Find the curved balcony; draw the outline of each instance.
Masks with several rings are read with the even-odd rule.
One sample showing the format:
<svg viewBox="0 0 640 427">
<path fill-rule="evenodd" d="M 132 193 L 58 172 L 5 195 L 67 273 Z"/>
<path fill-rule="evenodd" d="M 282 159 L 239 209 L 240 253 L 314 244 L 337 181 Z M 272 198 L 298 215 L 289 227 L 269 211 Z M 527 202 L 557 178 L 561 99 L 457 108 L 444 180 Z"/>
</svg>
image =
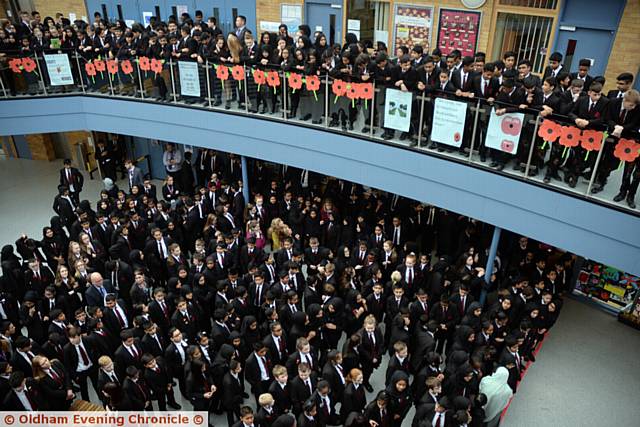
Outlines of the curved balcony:
<svg viewBox="0 0 640 427">
<path fill-rule="evenodd" d="M 181 67 L 175 63 L 165 63 L 158 72 L 141 70 L 138 61 L 125 74 L 120 63 L 116 73 L 110 74 L 108 70 L 89 75 L 81 57 L 71 57 L 73 84 L 54 86 L 42 58 L 35 62 L 36 70 L 15 73 L 6 67 L 2 72 L 3 96 L 0 103 L 0 135 L 8 135 L 85 130 L 103 131 L 206 147 L 295 166 L 365 184 L 451 210 L 531 237 L 640 275 L 640 211 L 612 201 L 617 192 L 624 168 L 614 164 L 605 191 L 591 193 L 603 166 L 607 146 L 612 147 L 618 142 L 607 137 L 601 150 L 591 152 L 584 162 L 591 169 L 581 170 L 574 188 L 563 181 L 544 182 L 544 172 L 538 171 L 543 156 L 549 157 L 552 151 L 564 162 L 568 156 L 586 156 L 585 151 L 565 152 L 563 147 L 545 151 L 536 136 L 542 120 L 535 111 L 523 110 L 525 119 L 519 142 L 524 151 L 517 153 L 521 162 L 498 151 L 486 152 L 487 162 L 481 159 L 481 142 L 485 142 L 491 105 L 484 99 L 468 100 L 465 130 L 470 136 L 466 150 L 442 144 L 431 149 L 433 103 L 436 93 L 414 93 L 412 126 L 421 145 L 398 132 L 391 138 L 381 138 L 384 88 L 375 88 L 371 99 L 350 101 L 345 95 L 336 99 L 330 78 L 323 76 L 315 96 L 307 90 L 298 108 L 299 117 L 311 114 L 311 119 L 306 121 L 290 116 L 293 93 L 286 75 L 280 74 L 275 113 L 270 113 L 271 101 L 268 96 L 268 113 L 262 114 L 250 111 L 258 89 L 248 68 L 243 79 L 220 81 L 216 66 L 202 63 L 197 66 L 198 84 L 193 84 L 194 74 L 180 76 Z M 339 110 L 357 114 L 352 128 L 342 129 Z M 165 82 L 168 91 L 165 100 L 158 100 L 158 78 Z M 493 156 L 507 162 L 502 171 L 490 166 Z M 566 123 L 567 119 L 557 115 L 550 118 L 557 123 Z M 338 126 L 331 122 L 333 113 L 338 113 Z M 266 85 L 270 94 L 275 88 Z M 454 94 L 444 94 L 453 100 Z"/>
</svg>

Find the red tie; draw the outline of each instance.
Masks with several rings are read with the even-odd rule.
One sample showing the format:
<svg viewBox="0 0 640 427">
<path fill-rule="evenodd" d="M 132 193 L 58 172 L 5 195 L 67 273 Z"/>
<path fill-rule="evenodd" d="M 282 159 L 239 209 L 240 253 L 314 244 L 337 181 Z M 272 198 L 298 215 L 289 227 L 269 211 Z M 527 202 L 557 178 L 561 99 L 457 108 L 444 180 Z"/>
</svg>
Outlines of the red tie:
<svg viewBox="0 0 640 427">
<path fill-rule="evenodd" d="M 466 79 L 467 79 L 466 75 L 463 76 L 462 88 L 463 90 L 466 85 Z"/>
<path fill-rule="evenodd" d="M 441 420 L 441 414 L 438 414 L 436 421 L 435 427 L 442 427 Z"/>
<path fill-rule="evenodd" d="M 122 317 L 117 309 L 118 308 L 115 308 L 113 309 L 118 319 L 121 326 L 122 327 L 124 327 L 124 321 Z"/>
<path fill-rule="evenodd" d="M 31 406 L 31 407 L 34 411 L 37 410 L 37 406 L 34 401 L 31 397 L 29 391 L 26 390 L 26 387 L 24 391 L 26 397 L 29 402 Z"/>
<path fill-rule="evenodd" d="M 50 368 L 50 371 L 51 375 L 55 382 L 61 385 L 62 383 L 60 376 L 57 374 L 53 368 Z"/>
<path fill-rule="evenodd" d="M 408 276 L 408 285 L 411 286 L 413 281 L 413 270 L 411 269 L 409 269 Z"/>
<path fill-rule="evenodd" d="M 87 365 L 90 363 L 88 355 L 82 344 L 80 345 L 79 346 L 79 350 L 84 364 Z"/>
<path fill-rule="evenodd" d="M 285 345 L 284 341 L 282 337 L 280 337 L 279 340 L 279 348 L 281 353 L 284 353 L 285 351 Z"/>
<path fill-rule="evenodd" d="M 484 85 L 484 89 L 483 91 L 485 98 L 488 97 L 488 82 L 485 81 Z"/>
<path fill-rule="evenodd" d="M 595 103 L 592 102 L 590 105 L 589 109 L 589 113 L 592 113 L 595 107 Z"/>
<path fill-rule="evenodd" d="M 166 305 L 163 300 L 160 304 L 166 319 L 170 318 L 169 317 L 169 315 L 168 310 Z"/>
<path fill-rule="evenodd" d="M 621 125 L 624 124 L 625 118 L 626 120 L 626 116 L 627 110 L 625 109 L 623 109 L 620 114 L 620 117 L 619 122 Z"/>
<path fill-rule="evenodd" d="M 138 350 L 136 348 L 134 344 L 133 346 L 132 344 L 131 349 L 133 353 L 135 358 L 138 359 L 140 355 L 139 354 Z"/>
</svg>

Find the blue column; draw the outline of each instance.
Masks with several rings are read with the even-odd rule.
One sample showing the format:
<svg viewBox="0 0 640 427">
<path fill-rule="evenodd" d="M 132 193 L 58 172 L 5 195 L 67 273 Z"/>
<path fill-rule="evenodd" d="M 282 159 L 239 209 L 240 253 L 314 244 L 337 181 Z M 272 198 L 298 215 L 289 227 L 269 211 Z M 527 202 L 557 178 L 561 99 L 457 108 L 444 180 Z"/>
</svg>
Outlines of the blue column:
<svg viewBox="0 0 640 427">
<path fill-rule="evenodd" d="M 242 189 L 245 201 L 245 203 L 249 203 L 250 197 L 248 174 L 247 161 L 245 156 L 241 156 L 241 163 L 242 175 L 243 189 Z"/>
<path fill-rule="evenodd" d="M 501 234 L 501 228 L 495 225 L 486 266 L 485 269 L 485 282 L 487 286 L 490 283 L 493 271 L 495 258 L 496 256 Z M 479 303 L 483 305 L 485 301 L 487 293 L 486 285 L 481 292 Z"/>
</svg>

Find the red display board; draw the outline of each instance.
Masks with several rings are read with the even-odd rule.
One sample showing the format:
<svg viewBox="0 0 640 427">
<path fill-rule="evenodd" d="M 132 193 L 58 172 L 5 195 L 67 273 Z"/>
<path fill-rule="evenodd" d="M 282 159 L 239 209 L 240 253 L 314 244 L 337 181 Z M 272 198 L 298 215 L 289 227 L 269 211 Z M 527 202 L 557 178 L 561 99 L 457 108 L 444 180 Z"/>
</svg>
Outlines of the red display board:
<svg viewBox="0 0 640 427">
<path fill-rule="evenodd" d="M 455 49 L 461 50 L 462 56 L 473 56 L 476 50 L 480 28 L 481 12 L 474 11 L 440 8 L 439 13 L 438 35 L 437 46 L 445 56 Z"/>
</svg>

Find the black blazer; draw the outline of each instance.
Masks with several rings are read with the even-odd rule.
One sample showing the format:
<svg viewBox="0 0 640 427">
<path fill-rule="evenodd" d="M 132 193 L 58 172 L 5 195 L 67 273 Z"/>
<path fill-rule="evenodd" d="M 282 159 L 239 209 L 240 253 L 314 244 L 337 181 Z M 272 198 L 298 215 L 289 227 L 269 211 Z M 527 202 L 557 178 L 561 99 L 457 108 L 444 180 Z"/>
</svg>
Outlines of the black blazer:
<svg viewBox="0 0 640 427">
<path fill-rule="evenodd" d="M 362 329 L 358 332 L 361 336 L 361 343 L 360 347 L 361 361 L 364 364 L 372 365 L 376 367 L 380 366 L 381 360 L 383 353 L 383 347 L 384 341 L 383 336 L 378 327 L 374 330 L 375 343 L 372 342 L 366 330 Z M 374 358 L 377 359 L 377 363 L 373 363 Z"/>
<path fill-rule="evenodd" d="M 343 423 L 345 422 L 348 415 L 352 412 L 362 413 L 367 403 L 365 390 L 362 384 L 357 389 L 353 383 L 349 383 L 346 387 L 343 394 L 341 410 L 340 411 Z"/>
<path fill-rule="evenodd" d="M 243 402 L 244 384 L 242 377 L 234 378 L 229 371 L 227 372 L 222 379 L 222 404 L 224 409 L 228 411 L 232 411 L 240 407 Z"/>
<path fill-rule="evenodd" d="M 51 366 L 58 377 L 57 381 L 48 375 L 41 377 L 38 382 L 44 398 L 48 403 L 48 408 L 52 410 L 68 410 L 72 401 L 66 399 L 67 391 L 72 389 L 71 384 L 71 379 L 60 361 L 55 360 L 51 362 Z"/>
<path fill-rule="evenodd" d="M 589 108 L 591 101 L 589 96 L 585 96 L 578 99 L 568 116 L 574 121 L 578 118 L 588 120 L 591 127 L 604 124 L 606 120 L 607 108 L 609 101 L 607 98 L 603 97 L 600 98 L 595 105 L 593 111 L 589 112 Z"/>
<path fill-rule="evenodd" d="M 157 371 L 149 368 L 145 368 L 144 375 L 144 379 L 151 393 L 153 400 L 158 400 L 159 397 L 167 393 L 167 385 L 172 383 L 172 379 L 169 375 L 164 365 L 157 363 Z"/>
<path fill-rule="evenodd" d="M 142 348 L 137 339 L 134 343 L 138 354 L 138 358 L 134 358 L 132 354 L 122 345 L 120 345 L 114 354 L 114 359 L 115 369 L 117 373 L 119 378 L 125 378 L 125 372 L 127 367 L 132 365 L 137 367 L 138 369 L 142 369 L 142 367 L 140 359 L 143 353 Z"/>
<path fill-rule="evenodd" d="M 62 168 L 59 172 L 60 176 L 60 184 L 68 187 L 73 184 L 75 192 L 79 192 L 82 191 L 83 184 L 84 182 L 84 178 L 77 168 L 72 167 L 70 168 L 71 174 L 71 179 L 68 178 L 66 172 L 66 168 Z"/>
<path fill-rule="evenodd" d="M 2 404 L 2 410 L 9 411 L 26 411 L 28 410 L 22 403 L 13 389 L 10 389 L 8 393 L 4 397 Z M 38 411 L 46 409 L 46 403 L 43 399 L 39 391 L 34 387 L 24 389 L 28 399 L 31 402 L 33 411 Z"/>
<path fill-rule="evenodd" d="M 77 378 L 77 370 L 79 362 L 79 357 L 75 347 L 71 342 L 65 345 L 63 350 L 65 367 L 72 378 Z M 81 338 L 82 344 L 92 365 L 91 369 L 95 369 L 98 365 L 98 359 L 100 355 L 96 352 L 91 343 L 85 338 Z"/>
<path fill-rule="evenodd" d="M 317 383 L 317 376 L 313 371 L 309 378 L 311 385 L 312 389 L 310 390 L 309 388 L 299 376 L 297 376 L 291 381 L 289 385 L 291 397 L 293 404 L 293 412 L 297 415 L 302 413 L 303 407 L 304 402 L 312 395 L 313 391 L 315 391 Z"/>
</svg>

